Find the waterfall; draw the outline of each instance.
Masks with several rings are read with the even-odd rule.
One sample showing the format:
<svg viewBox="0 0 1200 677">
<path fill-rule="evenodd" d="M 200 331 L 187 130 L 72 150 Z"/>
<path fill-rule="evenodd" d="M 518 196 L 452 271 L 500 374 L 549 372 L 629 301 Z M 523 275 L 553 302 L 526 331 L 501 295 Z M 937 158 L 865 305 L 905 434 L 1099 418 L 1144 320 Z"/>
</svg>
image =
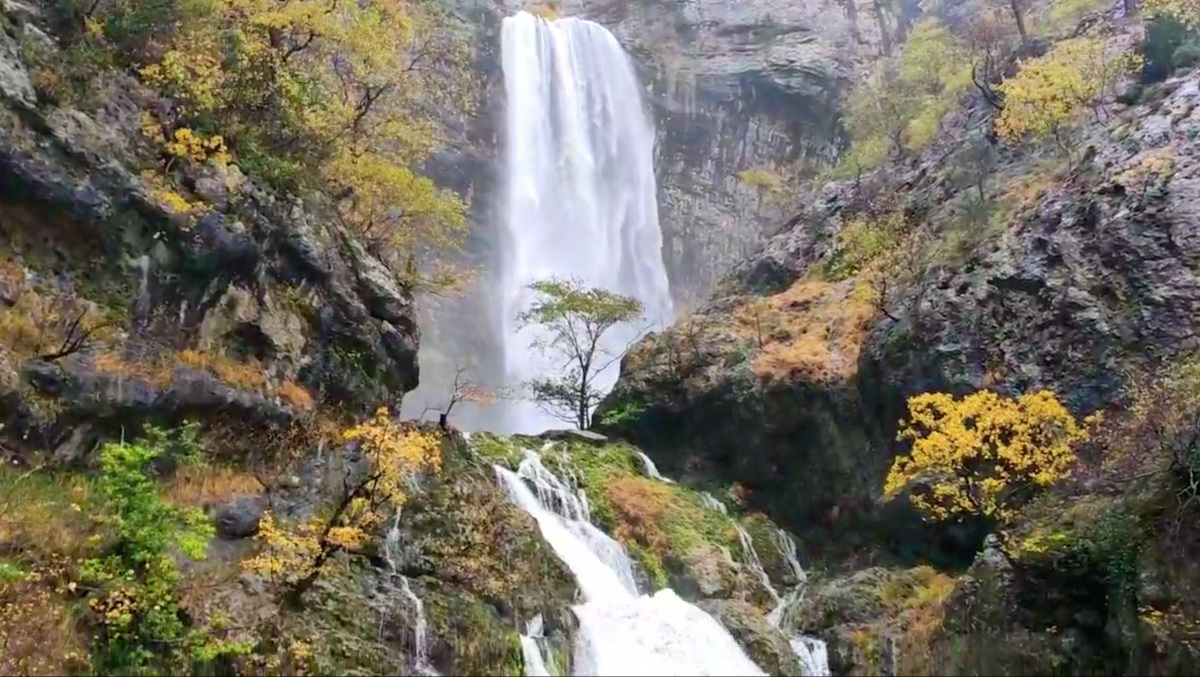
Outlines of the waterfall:
<svg viewBox="0 0 1200 677">
<path fill-rule="evenodd" d="M 536 453 L 528 452 L 516 472 L 495 465 L 496 474 L 512 501 L 535 519 L 544 538 L 575 577 L 585 601 L 573 608 L 580 624 L 573 655 L 576 675 L 764 675 L 716 619 L 666 589 L 652 596 L 639 594 L 632 582 L 632 564 L 623 547 L 590 524 L 581 522 L 571 507 L 583 503 L 560 496 L 546 502 L 540 497 L 570 488 L 545 468 Z M 536 663 L 527 667 L 527 675 L 545 666 Z M 531 490 L 526 481 L 538 488 L 538 494 Z"/>
<path fill-rule="evenodd" d="M 662 475 L 659 471 L 654 461 L 650 458 L 643 451 L 639 450 L 636 453 L 643 466 L 645 473 L 648 477 L 668 483 L 674 483 L 674 481 Z"/>
<path fill-rule="evenodd" d="M 538 326 L 518 330 L 515 317 L 535 300 L 527 285 L 552 276 L 574 276 L 587 284 L 636 297 L 646 306 L 646 322 L 654 326 L 670 321 L 673 310 L 662 253 L 652 158 L 655 134 L 642 106 L 642 91 L 632 64 L 615 37 L 597 23 L 571 18 L 549 21 L 521 12 L 504 20 L 502 28 L 502 61 L 507 102 L 504 243 L 499 272 L 506 374 L 510 384 L 559 373 L 563 365 L 530 348 L 531 341 L 544 336 Z M 515 432 L 535 432 L 562 424 L 529 402 L 513 404 L 509 424 Z M 605 334 L 604 348 L 616 355 L 638 336 L 639 327 L 624 325 Z M 594 388 L 605 392 L 616 380 L 615 364 L 595 377 Z"/>
<path fill-rule="evenodd" d="M 790 639 L 790 644 L 801 665 L 803 675 L 810 677 L 823 677 L 831 675 L 828 660 L 827 647 L 824 641 L 807 637 L 797 636 Z"/>
<path fill-rule="evenodd" d="M 396 510 L 392 524 L 385 535 L 384 554 L 391 574 L 400 580 L 400 591 L 411 607 L 414 617 L 414 666 L 416 674 L 436 677 L 438 674 L 428 660 L 428 635 L 427 622 L 423 602 L 412 589 L 408 578 L 399 572 L 399 520 L 401 512 Z"/>
<path fill-rule="evenodd" d="M 804 594 L 807 575 L 798 561 L 796 546 L 790 535 L 777 527 L 774 537 L 775 543 L 797 580 L 797 585 L 785 595 L 780 595 L 765 571 L 749 533 L 735 521 L 734 527 L 746 557 L 746 564 L 761 582 L 776 604 L 766 617 L 771 625 L 783 631 L 786 611 Z M 789 643 L 802 666 L 802 674 L 808 677 L 825 677 L 831 674 L 828 663 L 826 642 L 816 638 L 794 635 L 789 638 Z M 705 506 L 724 515 L 728 514 L 727 506 L 707 492 L 701 492 L 701 499 Z"/>
<path fill-rule="evenodd" d="M 560 674 L 552 658 L 545 655 L 537 640 L 542 637 L 543 623 L 542 616 L 538 613 L 529 623 L 524 634 L 520 638 L 525 668 L 526 677 L 547 677 Z"/>
<path fill-rule="evenodd" d="M 738 522 L 734 521 L 734 527 L 745 555 L 747 566 L 760 581 L 767 592 L 775 602 L 777 609 L 783 600 L 773 585 L 763 566 L 749 534 Z"/>
<path fill-rule="evenodd" d="M 700 494 L 703 505 L 708 508 L 719 512 L 723 515 L 728 515 L 727 510 L 724 504 L 708 492 L 701 492 Z"/>
</svg>

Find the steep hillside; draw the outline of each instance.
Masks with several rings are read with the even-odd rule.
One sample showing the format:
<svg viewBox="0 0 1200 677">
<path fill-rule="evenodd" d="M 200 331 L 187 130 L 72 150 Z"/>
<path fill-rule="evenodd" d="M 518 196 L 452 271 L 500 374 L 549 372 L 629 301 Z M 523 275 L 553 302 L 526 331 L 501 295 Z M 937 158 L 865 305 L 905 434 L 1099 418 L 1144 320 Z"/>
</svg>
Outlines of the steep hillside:
<svg viewBox="0 0 1200 677">
<path fill-rule="evenodd" d="M 1119 7 L 1035 3 L 1026 9 L 1023 37 L 1006 9 L 939 5 L 919 20 L 895 54 L 878 62 L 847 99 L 845 122 L 854 139 L 840 167 L 798 191 L 787 227 L 731 273 L 704 307 L 630 349 L 617 386 L 597 413 L 597 430 L 622 435 L 642 446 L 666 471 L 703 485 L 737 485 L 749 502 L 801 535 L 801 552 L 829 571 L 795 610 L 799 627 L 830 639 L 835 674 L 928 674 L 932 666 L 959 674 L 1124 674 L 1127 670 L 1172 674 L 1192 663 L 1193 573 L 1185 562 L 1195 543 L 1186 525 L 1192 518 L 1192 417 L 1182 412 L 1197 383 L 1160 370 L 1184 370 L 1197 351 L 1196 152 L 1200 76 L 1192 69 L 1195 34 L 1157 8 L 1131 18 Z M 919 511 L 922 496 L 951 487 L 934 467 L 924 479 L 884 495 L 885 479 L 913 438 L 897 439 L 914 394 L 989 391 L 1012 398 L 1046 388 L 1080 420 L 1096 411 L 1109 413 L 1080 454 L 1073 480 L 1059 483 L 1015 517 L 968 511 L 949 520 Z M 972 449 L 968 438 L 947 442 L 947 453 Z M 1002 536 L 980 552 L 984 535 L 994 529 Z"/>
</svg>

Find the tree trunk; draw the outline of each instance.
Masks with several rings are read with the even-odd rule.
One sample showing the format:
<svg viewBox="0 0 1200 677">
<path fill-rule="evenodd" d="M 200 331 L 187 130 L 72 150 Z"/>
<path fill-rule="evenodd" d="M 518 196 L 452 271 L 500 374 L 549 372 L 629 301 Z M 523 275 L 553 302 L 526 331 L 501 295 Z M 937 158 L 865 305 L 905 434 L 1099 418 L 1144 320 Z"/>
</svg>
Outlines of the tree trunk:
<svg viewBox="0 0 1200 677">
<path fill-rule="evenodd" d="M 1028 41 L 1028 35 L 1025 23 L 1024 8 L 1021 4 L 1022 0 L 1010 0 L 1010 7 L 1015 21 L 1022 45 L 1025 45 Z"/>
<path fill-rule="evenodd" d="M 885 19 L 882 4 L 882 0 L 874 0 L 873 5 L 873 11 L 881 37 L 881 45 L 884 56 L 890 56 L 892 52 L 892 37 L 888 30 Z"/>
</svg>

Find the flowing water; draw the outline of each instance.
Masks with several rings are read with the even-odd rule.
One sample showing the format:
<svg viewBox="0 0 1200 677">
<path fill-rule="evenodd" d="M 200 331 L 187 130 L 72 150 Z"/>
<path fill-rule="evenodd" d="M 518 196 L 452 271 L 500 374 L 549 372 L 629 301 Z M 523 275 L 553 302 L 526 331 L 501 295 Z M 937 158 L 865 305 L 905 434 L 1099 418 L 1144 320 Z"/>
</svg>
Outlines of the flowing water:
<svg viewBox="0 0 1200 677">
<path fill-rule="evenodd" d="M 552 658 L 545 653 L 538 641 L 542 636 L 543 626 L 543 617 L 539 613 L 529 623 L 524 634 L 520 638 L 525 668 L 526 677 L 547 677 L 560 674 Z"/>
<path fill-rule="evenodd" d="M 428 626 L 423 602 L 412 589 L 409 579 L 399 572 L 399 520 L 401 513 L 397 509 L 393 522 L 385 536 L 384 553 L 392 575 L 400 579 L 400 592 L 412 609 L 414 641 L 413 654 L 415 673 L 433 677 L 439 675 L 428 660 Z"/>
<path fill-rule="evenodd" d="M 764 568 L 750 536 L 742 526 L 735 521 L 735 529 L 745 555 L 745 564 L 760 581 L 776 604 L 766 617 L 770 624 L 784 631 L 787 611 L 797 602 L 804 593 L 807 575 L 798 561 L 796 546 L 790 535 L 778 528 L 774 534 L 774 543 L 798 582 L 788 593 L 781 595 L 772 583 Z M 824 677 L 831 674 L 828 663 L 826 642 L 815 638 L 796 635 L 789 638 L 789 642 L 802 667 L 802 674 L 808 677 Z M 701 492 L 701 498 L 706 507 L 727 516 L 728 510 L 724 504 L 707 492 Z"/>
<path fill-rule="evenodd" d="M 651 596 L 639 594 L 632 580 L 632 563 L 622 546 L 589 523 L 579 521 L 577 506 L 585 503 L 572 488 L 543 466 L 538 455 L 529 451 L 516 472 L 497 466 L 494 470 L 513 502 L 535 518 L 545 540 L 573 573 L 585 601 L 573 608 L 580 622 L 574 650 L 574 675 L 764 675 L 716 619 L 665 589 Z M 526 670 L 531 675 L 546 666 L 537 660 Z M 573 495 L 548 499 L 548 494 L 562 492 Z"/>
<path fill-rule="evenodd" d="M 644 470 L 646 475 L 651 478 L 668 483 L 673 484 L 674 481 L 662 475 L 654 462 L 650 457 L 640 450 L 635 453 L 643 465 Z"/>
<path fill-rule="evenodd" d="M 572 18 L 549 21 L 521 12 L 504 20 L 502 28 L 502 61 L 507 102 L 504 243 L 499 272 L 505 364 L 508 384 L 561 373 L 562 365 L 529 345 L 543 334 L 539 327 L 518 328 L 515 317 L 536 299 L 528 284 L 553 276 L 577 277 L 587 284 L 636 297 L 646 306 L 645 324 L 655 326 L 671 321 L 672 305 L 663 258 L 652 157 L 655 133 L 642 104 L 642 90 L 631 62 L 615 37 L 598 23 Z M 563 424 L 528 402 L 513 403 L 507 422 L 512 432 L 535 432 Z M 643 324 L 616 327 L 605 335 L 604 346 L 615 356 L 637 337 Z M 615 362 L 593 382 L 599 392 L 607 391 L 617 378 Z"/>
</svg>

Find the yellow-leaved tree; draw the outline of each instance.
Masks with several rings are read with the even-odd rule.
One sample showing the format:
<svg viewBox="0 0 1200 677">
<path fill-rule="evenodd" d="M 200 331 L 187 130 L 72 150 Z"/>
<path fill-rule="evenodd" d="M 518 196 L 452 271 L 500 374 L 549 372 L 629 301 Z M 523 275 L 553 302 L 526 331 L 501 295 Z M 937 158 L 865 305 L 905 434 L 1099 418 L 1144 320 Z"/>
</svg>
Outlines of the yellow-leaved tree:
<svg viewBox="0 0 1200 677">
<path fill-rule="evenodd" d="M 1115 85 L 1124 74 L 1140 66 L 1142 59 L 1137 54 L 1117 52 L 1100 38 L 1078 38 L 1059 42 L 1045 55 L 1023 62 L 1019 71 L 1015 76 L 997 86 L 995 90 L 1003 96 L 1003 109 L 996 121 L 996 132 L 1001 139 L 1013 143 L 1028 139 L 1052 138 L 1060 150 L 1069 157 L 1071 148 L 1068 132 L 1071 125 L 1090 111 L 1099 120 L 1105 114 L 1104 103 L 1114 92 Z"/>
<path fill-rule="evenodd" d="M 263 575 L 283 588 L 287 600 L 297 605 L 337 552 L 360 550 L 368 541 L 371 531 L 382 519 L 381 511 L 386 505 L 398 510 L 406 501 L 405 483 L 411 474 L 423 470 L 438 471 L 441 463 L 439 435 L 403 426 L 392 419 L 388 408 L 380 407 L 371 418 L 344 431 L 342 436 L 345 443 L 355 443 L 367 467 L 359 470 L 350 461 L 345 464 L 340 491 L 329 512 L 290 528 L 277 523 L 269 512 L 261 521 L 259 535 L 262 551 L 244 563 L 246 569 Z"/>
<path fill-rule="evenodd" d="M 174 103 L 172 108 L 158 110 L 143 130 L 161 144 L 166 171 L 175 160 L 230 162 L 278 187 L 318 198 L 401 276 L 416 253 L 458 247 L 465 235 L 465 202 L 455 193 L 442 189 L 416 171 L 440 145 L 446 124 L 473 107 L 469 38 L 436 0 L 364 0 L 340 3 L 323 0 L 185 0 L 167 4 L 154 0 L 95 0 L 82 22 L 95 28 L 78 38 L 107 48 Z"/>
<path fill-rule="evenodd" d="M 912 486 L 910 497 L 914 507 L 937 522 L 973 514 L 1001 521 L 1011 518 L 1016 507 L 1036 488 L 1049 486 L 1067 477 L 1077 458 L 1075 446 L 1089 438 L 1090 419 L 1080 424 L 1052 392 L 1042 390 L 1010 399 L 989 391 L 979 391 L 958 399 L 946 393 L 926 393 L 911 397 L 908 402 L 908 419 L 902 422 L 897 439 L 912 441 L 910 453 L 896 458 L 885 481 L 884 495 L 893 496 Z"/>
</svg>

